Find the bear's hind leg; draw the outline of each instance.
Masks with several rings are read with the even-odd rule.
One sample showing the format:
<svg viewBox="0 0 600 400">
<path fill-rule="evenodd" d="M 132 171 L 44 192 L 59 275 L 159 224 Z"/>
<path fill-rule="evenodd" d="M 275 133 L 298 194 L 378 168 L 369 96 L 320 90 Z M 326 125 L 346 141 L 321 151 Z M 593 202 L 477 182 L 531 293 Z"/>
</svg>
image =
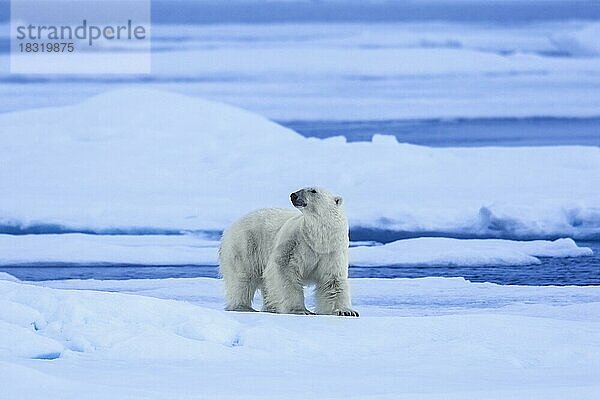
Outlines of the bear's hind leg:
<svg viewBox="0 0 600 400">
<path fill-rule="evenodd" d="M 274 263 L 270 263 L 265 272 L 265 278 L 268 291 L 269 305 L 275 308 L 277 313 L 313 315 L 314 313 L 306 309 L 304 302 L 304 294 L 302 280 L 297 272 L 297 268 L 290 266 L 285 267 Z"/>
<path fill-rule="evenodd" d="M 264 312 L 277 313 L 277 309 L 276 300 L 272 297 L 274 296 L 270 295 L 267 289 L 264 280 L 264 278 L 260 285 L 260 289 L 262 296 L 263 300 L 263 304 L 262 311 Z"/>
<path fill-rule="evenodd" d="M 257 310 L 252 308 L 252 301 L 258 286 L 257 282 L 251 279 L 240 277 L 235 277 L 229 280 L 225 280 L 226 306 L 225 311 L 242 311 L 253 312 Z"/>
</svg>

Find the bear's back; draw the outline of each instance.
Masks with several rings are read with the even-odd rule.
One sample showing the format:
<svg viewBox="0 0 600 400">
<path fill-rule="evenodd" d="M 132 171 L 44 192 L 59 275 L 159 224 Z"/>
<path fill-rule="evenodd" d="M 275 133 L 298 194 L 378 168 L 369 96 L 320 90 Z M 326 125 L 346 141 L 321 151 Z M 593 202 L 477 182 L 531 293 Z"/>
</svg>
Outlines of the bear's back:
<svg viewBox="0 0 600 400">
<path fill-rule="evenodd" d="M 237 241 L 243 237 L 253 241 L 258 245 L 268 243 L 272 243 L 280 229 L 286 222 L 295 217 L 300 217 L 301 213 L 293 210 L 277 208 L 267 208 L 257 210 L 246 215 L 235 222 L 224 232 L 223 237 L 224 243 L 230 240 Z"/>
</svg>

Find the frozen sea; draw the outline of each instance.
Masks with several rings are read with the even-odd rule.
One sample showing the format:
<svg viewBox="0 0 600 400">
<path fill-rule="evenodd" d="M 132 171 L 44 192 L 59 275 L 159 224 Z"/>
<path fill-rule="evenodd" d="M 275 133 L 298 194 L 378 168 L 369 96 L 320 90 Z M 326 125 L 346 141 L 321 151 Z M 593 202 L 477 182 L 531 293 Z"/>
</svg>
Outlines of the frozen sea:
<svg viewBox="0 0 600 400">
<path fill-rule="evenodd" d="M 433 147 L 472 147 L 491 146 L 495 147 L 576 145 L 585 146 L 600 146 L 600 118 L 533 118 L 496 118 L 462 119 L 346 121 L 277 121 L 282 125 L 308 137 L 323 139 L 342 135 L 350 142 L 370 142 L 375 134 L 394 135 L 398 142 Z M 350 278 L 410 278 L 433 277 L 462 277 L 472 282 L 488 282 L 505 285 L 600 285 L 600 241 L 577 241 L 578 246 L 592 248 L 594 255 L 586 257 L 540 257 L 541 264 L 519 265 L 385 265 L 368 267 L 351 265 L 349 272 Z M 153 265 L 118 263 L 104 265 L 66 262 L 37 262 L 32 264 L 10 265 L 0 265 L 0 271 L 8 273 L 22 280 L 35 281 L 79 279 L 112 280 L 218 277 L 217 266 L 199 263 L 175 265 Z M 351 233 L 351 237 L 364 242 L 377 241 L 384 243 L 394 240 L 422 236 L 417 232 L 396 233 L 381 231 L 359 230 Z M 7 226 L 1 227 L 1 233 L 20 234 L 53 233 L 65 233 L 60 226 L 47 225 L 25 229 Z M 479 236 L 467 234 L 457 236 L 466 239 Z M 443 232 L 433 233 L 428 235 L 454 236 Z M 218 232 L 213 232 L 212 236 L 218 236 Z"/>
<path fill-rule="evenodd" d="M 153 73 L 146 75 L 16 75 L 8 73 L 8 1 L 0 4 L 0 398 L 197 399 L 306 399 L 599 399 L 600 371 L 600 1 L 481 0 L 365 1 L 192 1 L 152 1 Z M 288 207 L 288 191 L 317 182 L 343 194 L 351 225 L 350 273 L 353 303 L 361 318 L 223 312 L 223 282 L 217 279 L 216 252 L 220 230 L 250 209 L 267 206 Z M 311 290 L 306 291 L 307 307 L 314 307 Z M 306 182 L 298 182 L 297 170 L 303 170 Z"/>
<path fill-rule="evenodd" d="M 530 285 L 534 286 L 551 285 L 600 285 L 600 242 L 579 242 L 578 246 L 591 248 L 594 255 L 583 257 L 540 257 L 541 264 L 517 265 L 428 265 L 416 264 L 360 266 L 350 265 L 349 276 L 353 278 L 410 278 L 433 277 L 462 277 L 472 282 L 486 282 L 509 285 Z M 88 279 L 105 280 L 184 278 L 206 277 L 218 278 L 218 271 L 216 265 L 152 265 L 116 263 L 107 265 L 66 263 L 49 263 L 22 264 L 17 266 L 0 266 L 0 272 L 6 272 L 22 280 L 36 281 L 72 279 Z"/>
</svg>

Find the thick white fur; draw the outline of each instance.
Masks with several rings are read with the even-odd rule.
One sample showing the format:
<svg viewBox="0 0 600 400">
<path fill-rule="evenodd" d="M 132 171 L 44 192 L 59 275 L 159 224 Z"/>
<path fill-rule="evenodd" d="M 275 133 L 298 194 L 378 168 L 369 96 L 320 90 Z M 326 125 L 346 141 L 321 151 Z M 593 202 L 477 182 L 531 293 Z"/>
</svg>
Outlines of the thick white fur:
<svg viewBox="0 0 600 400">
<path fill-rule="evenodd" d="M 291 210 L 271 208 L 258 210 L 240 219 L 223 233 L 219 257 L 220 273 L 224 280 L 226 303 L 226 310 L 252 311 L 252 300 L 257 289 L 261 290 L 263 297 L 263 311 L 302 314 L 312 314 L 305 308 L 303 286 L 309 284 L 315 284 L 317 314 L 329 314 L 358 316 L 357 312 L 352 310 L 347 278 L 348 272 L 348 225 L 341 198 L 319 188 L 306 188 L 292 194 L 296 206 L 301 212 Z"/>
</svg>

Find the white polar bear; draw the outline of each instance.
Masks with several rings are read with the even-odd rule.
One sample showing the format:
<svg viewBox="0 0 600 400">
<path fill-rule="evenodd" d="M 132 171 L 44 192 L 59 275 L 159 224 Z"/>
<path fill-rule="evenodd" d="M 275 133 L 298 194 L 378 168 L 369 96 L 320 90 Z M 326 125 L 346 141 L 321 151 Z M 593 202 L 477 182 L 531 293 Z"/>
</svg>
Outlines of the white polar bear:
<svg viewBox="0 0 600 400">
<path fill-rule="evenodd" d="M 256 290 L 260 288 L 263 298 L 263 310 L 270 312 L 302 314 L 314 314 L 305 308 L 303 286 L 307 284 L 315 284 L 316 313 L 350 316 L 358 316 L 357 312 L 352 309 L 348 281 L 348 225 L 341 198 L 319 188 L 306 188 L 290 194 L 291 202 L 301 213 L 291 210 L 271 208 L 258 210 L 240 219 L 223 233 L 219 254 L 219 269 L 224 281 L 226 302 L 226 310 L 237 311 L 253 311 L 252 302 Z"/>
</svg>

